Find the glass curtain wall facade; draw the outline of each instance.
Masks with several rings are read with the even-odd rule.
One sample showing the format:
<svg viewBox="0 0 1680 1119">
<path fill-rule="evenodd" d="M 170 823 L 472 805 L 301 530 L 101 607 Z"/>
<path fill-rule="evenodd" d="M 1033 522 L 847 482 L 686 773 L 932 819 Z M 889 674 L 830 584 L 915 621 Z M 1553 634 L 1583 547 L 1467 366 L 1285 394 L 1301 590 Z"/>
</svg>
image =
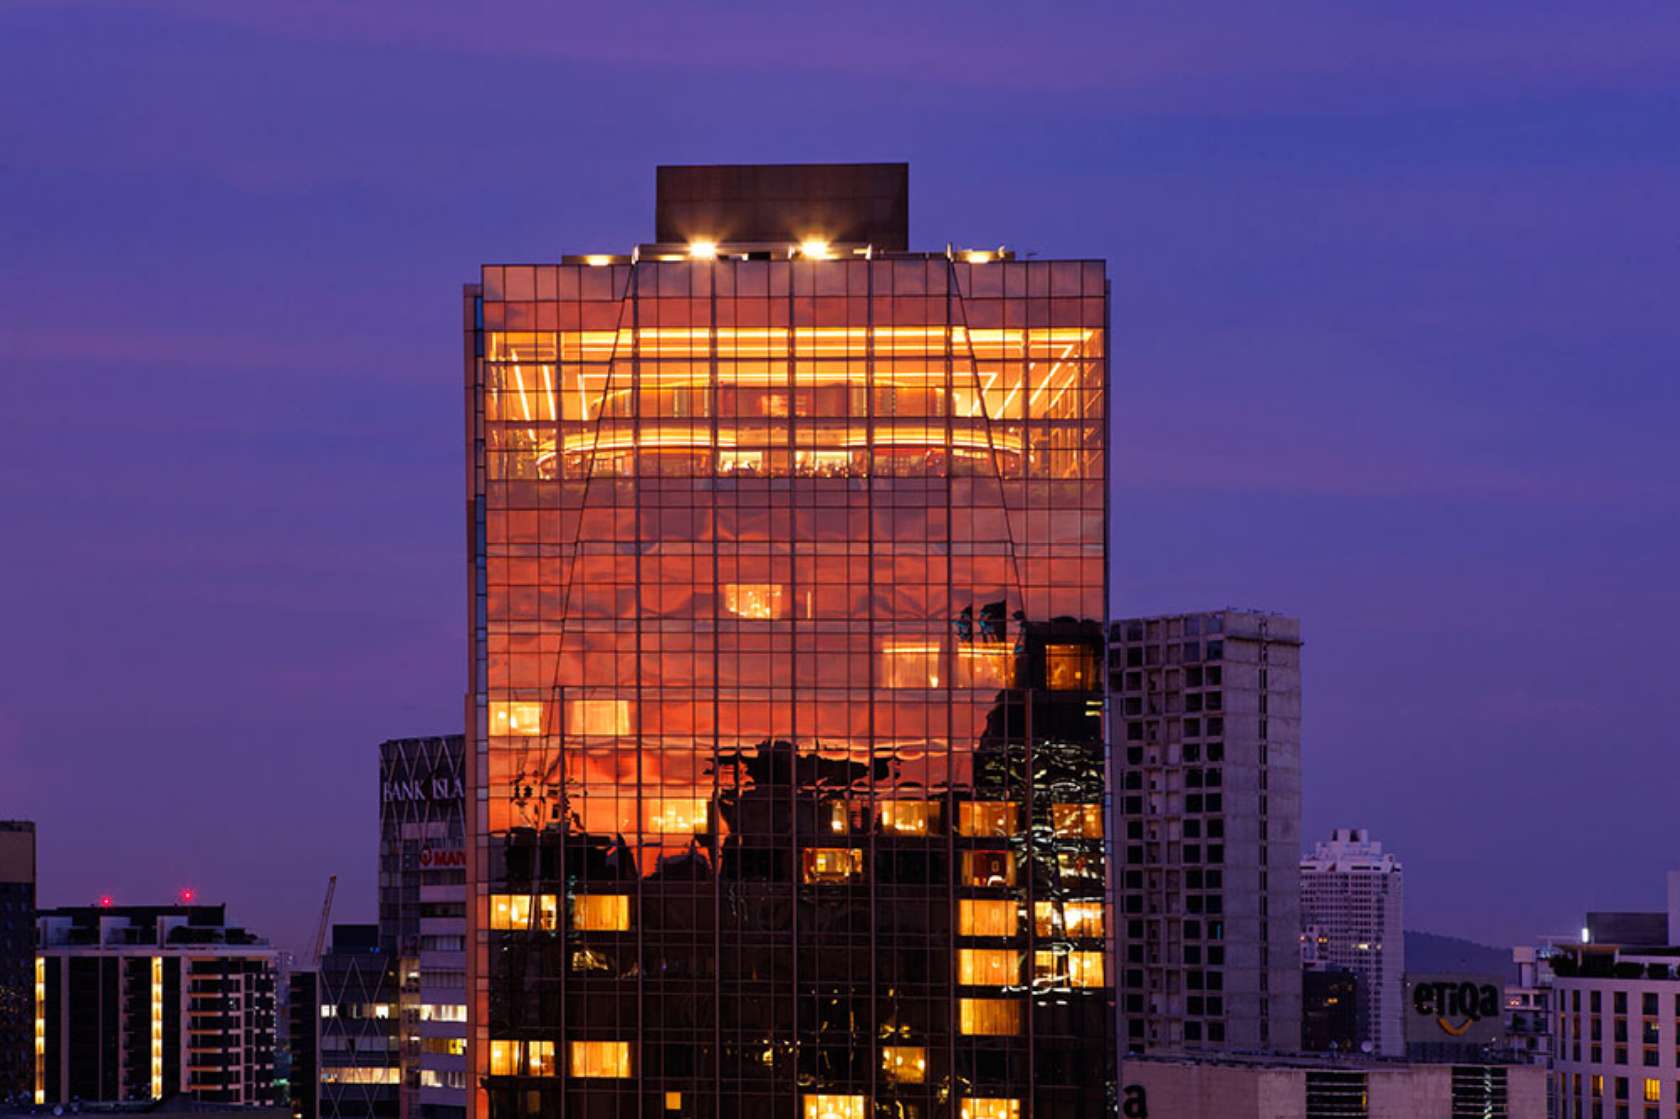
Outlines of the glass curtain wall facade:
<svg viewBox="0 0 1680 1119">
<path fill-rule="evenodd" d="M 472 630 L 469 740 L 471 1104 L 478 1116 L 1070 1117 L 1113 1113 L 1115 1086 L 1102 668 L 1106 596 L 1106 283 L 1102 263 L 833 249 L 736 252 L 728 245 L 597 263 L 487 267 L 465 296 Z"/>
</svg>

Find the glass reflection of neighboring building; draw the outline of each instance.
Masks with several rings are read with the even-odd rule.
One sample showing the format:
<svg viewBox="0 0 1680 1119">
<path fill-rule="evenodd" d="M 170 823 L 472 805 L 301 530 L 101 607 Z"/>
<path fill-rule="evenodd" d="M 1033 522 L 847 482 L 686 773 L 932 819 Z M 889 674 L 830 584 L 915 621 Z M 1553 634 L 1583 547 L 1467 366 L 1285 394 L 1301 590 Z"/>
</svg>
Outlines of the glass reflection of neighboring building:
<svg viewBox="0 0 1680 1119">
<path fill-rule="evenodd" d="M 487 266 L 465 293 L 472 619 L 469 755 L 471 1061 L 479 1116 L 775 1116 L 790 1119 L 1020 1119 L 1113 1114 L 1115 1081 L 1102 708 L 1106 559 L 1106 282 L 1101 261 L 1018 260 L 1005 251 L 907 252 L 905 165 L 660 168 L 657 241 L 628 256 L 565 257 L 554 265 Z"/>
</svg>

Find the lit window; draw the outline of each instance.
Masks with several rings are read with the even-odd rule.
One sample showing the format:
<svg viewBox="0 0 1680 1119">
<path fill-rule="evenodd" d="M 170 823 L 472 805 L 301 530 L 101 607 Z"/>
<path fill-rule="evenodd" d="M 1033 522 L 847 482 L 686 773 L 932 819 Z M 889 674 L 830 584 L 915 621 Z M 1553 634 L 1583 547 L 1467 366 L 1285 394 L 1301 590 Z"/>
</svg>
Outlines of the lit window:
<svg viewBox="0 0 1680 1119">
<path fill-rule="evenodd" d="M 1020 959 L 1018 952 L 1006 949 L 973 949 L 965 948 L 958 951 L 958 983 L 964 985 L 1006 986 L 1019 983 Z"/>
<path fill-rule="evenodd" d="M 881 686 L 889 688 L 927 688 L 940 686 L 940 645 L 935 642 L 888 642 L 883 647 L 882 675 Z"/>
<path fill-rule="evenodd" d="M 542 734 L 543 705 L 539 702 L 505 702 L 491 701 L 489 705 L 489 731 L 490 735 L 536 736 Z"/>
<path fill-rule="evenodd" d="M 960 1119 L 1020 1119 L 1021 1108 L 1019 1100 L 1014 1098 L 965 1098 L 960 1103 Z"/>
<path fill-rule="evenodd" d="M 1097 674 L 1098 659 L 1096 651 L 1089 646 L 1081 644 L 1050 644 L 1045 646 L 1045 664 L 1046 686 L 1051 690 L 1093 691 L 1098 689 Z"/>
<path fill-rule="evenodd" d="M 680 1111 L 682 1107 L 682 1093 L 679 1091 L 667 1091 L 664 1095 L 664 1105 L 666 1111 Z"/>
<path fill-rule="evenodd" d="M 865 1099 L 863 1095 L 807 1094 L 803 1096 L 803 1119 L 865 1119 Z"/>
<path fill-rule="evenodd" d="M 614 699 L 574 699 L 566 704 L 565 730 L 569 736 L 604 737 L 624 736 L 633 732 L 629 701 Z"/>
<path fill-rule="evenodd" d="M 398 1084 L 401 1080 L 401 1069 L 396 1067 L 343 1067 L 345 1068 L 323 1069 L 320 1074 L 322 1083 L 371 1085 Z"/>
<path fill-rule="evenodd" d="M 957 827 L 958 833 L 965 836 L 1012 836 L 1018 831 L 1019 806 L 1016 802 L 1000 801 L 959 802 Z"/>
<path fill-rule="evenodd" d="M 552 931 L 557 927 L 558 895 L 494 894 L 490 896 L 490 927 L 495 930 L 524 931 Z"/>
<path fill-rule="evenodd" d="M 862 849 L 840 848 L 807 848 L 802 851 L 802 880 L 806 883 L 835 883 L 848 881 L 861 877 L 863 857 Z"/>
<path fill-rule="evenodd" d="M 1054 834 L 1058 837 L 1076 837 L 1101 838 L 1103 833 L 1102 807 L 1098 804 L 1052 804 L 1052 818 Z"/>
<path fill-rule="evenodd" d="M 583 1078 L 611 1078 L 620 1079 L 630 1077 L 630 1043 L 623 1041 L 572 1041 L 569 1050 L 569 1071 L 571 1076 Z"/>
<path fill-rule="evenodd" d="M 723 584 L 723 596 L 725 612 L 740 618 L 755 620 L 768 620 L 782 617 L 783 586 L 779 584 Z"/>
<path fill-rule="evenodd" d="M 925 1082 L 926 1070 L 926 1050 L 921 1046 L 887 1046 L 882 1048 L 882 1069 L 884 1077 L 888 1082 L 908 1084 L 920 1084 Z"/>
<path fill-rule="evenodd" d="M 1104 957 L 1102 952 L 1085 950 L 1075 950 L 1068 953 L 1068 969 L 1069 985 L 1078 988 L 1098 988 L 1104 986 Z"/>
<path fill-rule="evenodd" d="M 689 834 L 705 832 L 708 827 L 708 812 L 709 802 L 706 798 L 684 797 L 650 797 L 643 801 L 643 832 L 647 834 Z"/>
<path fill-rule="evenodd" d="M 1066 935 L 1070 937 L 1101 937 L 1105 935 L 1105 911 L 1102 902 L 1086 901 L 1069 901 L 1063 904 Z"/>
<path fill-rule="evenodd" d="M 1644 1078 L 1643 1097 L 1646 1102 L 1661 1102 L 1660 1080 L 1652 1078 Z"/>
<path fill-rule="evenodd" d="M 997 936 L 1006 937 L 1016 935 L 1018 924 L 1018 910 L 1016 901 L 1005 899 L 958 899 L 959 936 Z"/>
<path fill-rule="evenodd" d="M 932 835 L 937 829 L 939 814 L 939 803 L 930 801 L 890 800 L 881 802 L 879 806 L 881 827 L 884 832 L 912 835 Z"/>
<path fill-rule="evenodd" d="M 1014 686 L 1016 658 L 1013 646 L 999 642 L 986 644 L 959 643 L 956 648 L 956 686 L 974 688 L 1003 688 Z"/>
<path fill-rule="evenodd" d="M 835 834 L 846 834 L 850 829 L 850 808 L 846 801 L 842 800 L 831 801 L 827 806 L 829 821 L 829 830 Z"/>
<path fill-rule="evenodd" d="M 1013 851 L 969 850 L 962 852 L 962 866 L 963 884 L 974 886 L 1013 886 L 1016 880 L 1015 861 Z"/>
<path fill-rule="evenodd" d="M 595 894 L 591 895 L 575 895 L 570 899 L 572 928 L 581 931 L 625 931 L 630 928 L 629 897 L 623 894 Z"/>
<path fill-rule="evenodd" d="M 961 998 L 959 1002 L 959 1029 L 962 1034 L 977 1036 L 1015 1036 L 1021 1032 L 1021 1005 L 1019 1001 L 1007 999 Z"/>
<path fill-rule="evenodd" d="M 554 1041 L 524 1041 L 492 1039 L 490 1043 L 490 1074 L 497 1076 L 540 1076 L 551 1077 L 557 1075 Z"/>
</svg>

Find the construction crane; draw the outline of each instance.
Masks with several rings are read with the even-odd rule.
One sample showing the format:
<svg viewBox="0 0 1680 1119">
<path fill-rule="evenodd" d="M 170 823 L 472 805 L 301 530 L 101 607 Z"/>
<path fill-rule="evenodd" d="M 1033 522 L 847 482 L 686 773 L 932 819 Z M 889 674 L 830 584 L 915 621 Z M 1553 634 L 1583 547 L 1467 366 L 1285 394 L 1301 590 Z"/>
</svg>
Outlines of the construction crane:
<svg viewBox="0 0 1680 1119">
<path fill-rule="evenodd" d="M 337 881 L 336 874 L 329 877 L 309 964 L 311 968 L 318 968 L 323 954 Z"/>
</svg>

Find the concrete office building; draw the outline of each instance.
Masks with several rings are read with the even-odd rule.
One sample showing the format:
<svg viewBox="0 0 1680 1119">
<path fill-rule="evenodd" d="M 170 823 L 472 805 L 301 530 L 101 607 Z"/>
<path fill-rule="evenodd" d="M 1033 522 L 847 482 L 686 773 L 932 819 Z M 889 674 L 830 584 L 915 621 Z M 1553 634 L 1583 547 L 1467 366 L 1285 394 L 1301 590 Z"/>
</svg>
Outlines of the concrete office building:
<svg viewBox="0 0 1680 1119">
<path fill-rule="evenodd" d="M 1348 1059 L 1251 1059 L 1212 1056 L 1189 1060 L 1155 1057 L 1127 1060 L 1124 1071 L 1126 1086 L 1148 1109 L 1134 1108 L 1134 1114 L 1176 1119 L 1543 1119 L 1545 1112 L 1545 1072 L 1529 1065 L 1475 1064 L 1406 1064 L 1401 1062 Z"/>
<path fill-rule="evenodd" d="M 225 921 L 225 907 L 218 905 L 169 906 L 71 907 L 41 911 L 36 922 L 37 1057 L 35 1097 L 40 1103 L 140 1103 L 184 1096 L 203 1104 L 274 1106 L 275 954 L 263 939 Z"/>
<path fill-rule="evenodd" d="M 0 821 L 0 1105 L 31 1102 L 35 1086 L 35 988 L 34 943 L 36 856 L 34 823 L 27 821 Z"/>
<path fill-rule="evenodd" d="M 1404 960 L 1402 866 L 1362 829 L 1336 829 L 1330 841 L 1318 843 L 1315 852 L 1299 862 L 1302 962 L 1307 967 L 1324 966 L 1352 971 L 1359 975 L 1363 992 L 1361 1042 L 1369 1042 L 1379 1056 L 1402 1056 L 1405 1052 Z"/>
<path fill-rule="evenodd" d="M 1663 916 L 1668 944 L 1558 943 L 1549 959 L 1554 1023 L 1553 1087 L 1559 1119 L 1673 1119 L 1680 1114 L 1680 870 L 1668 874 L 1668 910 Z M 1620 927 L 1642 940 L 1650 940 L 1650 922 L 1623 922 Z"/>
<path fill-rule="evenodd" d="M 380 844 L 379 925 L 381 942 L 395 955 L 399 979 L 401 1087 L 399 1098 L 401 1119 L 463 1119 L 466 1107 L 465 938 L 466 867 L 465 862 L 463 740 L 462 735 L 393 739 L 380 744 Z"/>
<path fill-rule="evenodd" d="M 1122 1049 L 1131 1052 L 1297 1050 L 1303 1038 L 1297 864 L 1300 847 L 1300 629 L 1298 620 L 1274 614 L 1226 610 L 1116 621 L 1109 627 L 1109 680 L 1115 781 L 1116 923 Z"/>
<path fill-rule="evenodd" d="M 874 1115 L 1107 1115 L 1115 1079 L 1104 822 L 1103 650 L 1106 589 L 1107 280 L 1100 260 L 1019 260 L 999 249 L 909 251 L 907 166 L 660 167 L 654 241 L 626 252 L 486 267 L 464 294 L 471 648 L 468 694 L 470 1060 L 476 1116 L 633 1115 L 858 1119 Z"/>
</svg>

